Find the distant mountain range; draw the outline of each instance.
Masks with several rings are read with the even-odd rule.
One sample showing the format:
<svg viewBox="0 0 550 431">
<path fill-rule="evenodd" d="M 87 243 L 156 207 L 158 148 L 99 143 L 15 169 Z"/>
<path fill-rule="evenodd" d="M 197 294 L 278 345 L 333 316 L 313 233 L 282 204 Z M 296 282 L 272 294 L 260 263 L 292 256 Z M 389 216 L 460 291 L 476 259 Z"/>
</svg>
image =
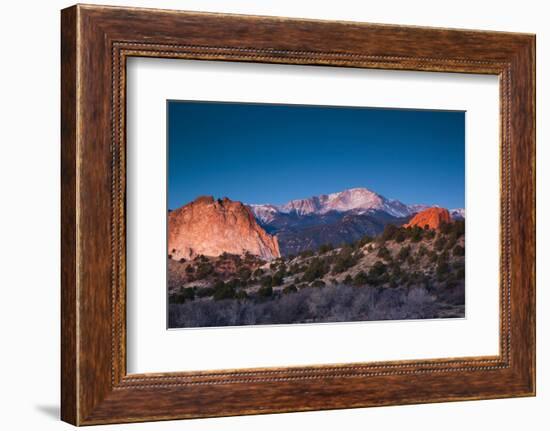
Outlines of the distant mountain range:
<svg viewBox="0 0 550 431">
<path fill-rule="evenodd" d="M 217 256 L 224 252 L 235 254 L 248 252 L 268 260 L 281 256 L 289 256 L 307 250 L 315 250 L 325 243 L 338 246 L 355 242 L 366 235 L 375 236 L 381 233 L 387 224 L 404 225 L 410 222 L 419 213 L 428 212 L 420 217 L 420 222 L 431 226 L 434 215 L 436 225 L 439 221 L 464 219 L 464 209 L 458 208 L 449 210 L 421 204 L 407 205 L 397 200 L 389 199 L 365 188 L 353 188 L 341 192 L 290 201 L 283 205 L 261 204 L 245 204 L 225 198 L 216 200 L 211 196 L 204 196 L 168 213 L 168 237 L 169 255 L 173 260 L 192 259 L 200 255 Z"/>
<path fill-rule="evenodd" d="M 366 214 L 376 212 L 384 212 L 394 217 L 406 217 L 427 207 L 427 205 L 422 205 L 408 206 L 397 200 L 391 200 L 365 188 L 353 188 L 341 192 L 310 197 L 310 198 L 294 200 L 282 205 L 263 205 L 253 204 L 249 205 L 258 220 L 262 223 L 268 223 L 279 214 L 293 214 L 297 216 L 318 215 L 323 215 L 332 212 L 362 214 Z"/>
<path fill-rule="evenodd" d="M 394 199 L 389 199 L 366 188 L 353 188 L 339 192 L 290 201 L 282 205 L 262 204 L 252 204 L 248 205 L 259 224 L 270 234 L 277 236 L 281 254 L 286 255 L 298 253 L 305 250 L 318 248 L 321 244 L 330 243 L 336 245 L 353 242 L 367 235 L 376 235 L 383 231 L 385 225 L 389 223 L 400 225 L 407 223 L 415 214 L 427 208 L 437 206 L 420 204 L 408 205 Z M 449 209 L 452 219 L 457 220 L 466 218 L 464 208 Z"/>
</svg>

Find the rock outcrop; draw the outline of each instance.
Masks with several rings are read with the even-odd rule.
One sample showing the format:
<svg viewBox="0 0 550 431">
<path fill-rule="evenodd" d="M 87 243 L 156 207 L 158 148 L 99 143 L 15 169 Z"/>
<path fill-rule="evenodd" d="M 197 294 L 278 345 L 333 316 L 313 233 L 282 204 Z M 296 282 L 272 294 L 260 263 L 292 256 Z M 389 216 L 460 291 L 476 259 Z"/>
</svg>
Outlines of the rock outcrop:
<svg viewBox="0 0 550 431">
<path fill-rule="evenodd" d="M 451 216 L 448 210 L 444 208 L 435 207 L 431 207 L 424 210 L 416 214 L 404 227 L 410 227 L 417 226 L 423 228 L 427 227 L 431 229 L 439 229 L 442 223 L 449 223 L 452 221 Z"/>
<path fill-rule="evenodd" d="M 168 213 L 168 253 L 172 259 L 190 259 L 199 255 L 216 256 L 226 253 L 241 255 L 247 252 L 267 260 L 271 260 L 280 256 L 278 241 L 276 237 L 268 234 L 263 228 L 259 226 L 249 208 L 240 202 L 231 200 L 227 198 L 215 200 L 212 196 L 198 197 L 195 201 Z"/>
</svg>

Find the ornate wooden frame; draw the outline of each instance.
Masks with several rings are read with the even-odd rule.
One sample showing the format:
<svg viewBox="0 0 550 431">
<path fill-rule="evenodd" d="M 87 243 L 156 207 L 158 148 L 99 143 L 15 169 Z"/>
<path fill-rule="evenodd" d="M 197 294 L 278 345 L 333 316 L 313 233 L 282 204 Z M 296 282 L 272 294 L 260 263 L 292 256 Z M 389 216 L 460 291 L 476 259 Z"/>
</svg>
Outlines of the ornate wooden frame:
<svg viewBox="0 0 550 431">
<path fill-rule="evenodd" d="M 535 35 L 276 18 L 79 5 L 62 10 L 62 95 L 62 380 L 61 419 L 76 425 L 375 406 L 535 395 Z M 125 362 L 125 67 L 128 56 L 138 56 L 233 61 L 492 74 L 500 76 L 501 136 L 501 330 L 500 355 L 493 357 L 446 358 L 434 360 L 345 364 L 301 367 L 127 375 Z"/>
</svg>

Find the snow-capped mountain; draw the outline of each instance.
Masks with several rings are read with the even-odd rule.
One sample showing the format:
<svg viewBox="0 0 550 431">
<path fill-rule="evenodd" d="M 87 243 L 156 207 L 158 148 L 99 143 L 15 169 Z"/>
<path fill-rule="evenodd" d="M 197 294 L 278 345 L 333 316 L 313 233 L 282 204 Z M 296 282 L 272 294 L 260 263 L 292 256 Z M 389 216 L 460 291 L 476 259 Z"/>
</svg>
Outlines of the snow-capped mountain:
<svg viewBox="0 0 550 431">
<path fill-rule="evenodd" d="M 437 205 L 414 204 L 408 205 L 396 199 L 389 199 L 366 188 L 353 188 L 339 192 L 315 196 L 309 198 L 293 200 L 281 205 L 265 204 L 248 204 L 250 209 L 258 222 L 269 234 L 277 235 L 282 255 L 294 254 L 307 249 L 313 249 L 325 243 L 341 244 L 355 241 L 366 235 L 376 235 L 383 231 L 385 225 L 389 223 L 400 225 L 407 223 L 414 215 L 430 207 L 437 207 Z M 453 220 L 464 219 L 464 209 L 448 210 Z"/>
<path fill-rule="evenodd" d="M 257 220 L 262 223 L 270 223 L 280 212 L 277 206 L 269 204 L 250 204 L 249 207 Z"/>
<path fill-rule="evenodd" d="M 453 220 L 464 220 L 465 218 L 465 209 L 463 208 L 457 208 L 453 209 L 450 209 L 449 211 Z"/>
<path fill-rule="evenodd" d="M 295 214 L 299 216 L 303 216 L 313 214 L 322 215 L 333 211 L 342 213 L 349 212 L 356 214 L 366 214 L 379 211 L 384 212 L 394 217 L 406 217 L 418 211 L 416 208 L 410 207 L 395 199 L 388 199 L 372 191 L 365 188 L 353 188 L 344 191 L 325 195 L 315 196 L 309 198 L 293 200 L 282 205 L 249 205 L 257 219 L 264 223 L 268 223 L 275 217 L 277 213 L 290 214 Z"/>
<path fill-rule="evenodd" d="M 438 207 L 438 205 L 434 205 L 416 204 L 410 204 L 412 205 L 407 205 L 408 208 L 412 215 L 413 214 L 414 214 L 422 211 L 428 208 L 433 207 Z"/>
</svg>

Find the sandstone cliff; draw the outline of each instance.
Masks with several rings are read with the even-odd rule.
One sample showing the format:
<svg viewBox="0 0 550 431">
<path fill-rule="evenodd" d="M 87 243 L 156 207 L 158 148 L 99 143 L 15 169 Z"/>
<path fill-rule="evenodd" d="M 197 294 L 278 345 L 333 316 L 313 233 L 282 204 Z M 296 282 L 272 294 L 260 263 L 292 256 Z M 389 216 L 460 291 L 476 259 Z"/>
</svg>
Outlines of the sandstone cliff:
<svg viewBox="0 0 550 431">
<path fill-rule="evenodd" d="M 424 210 L 415 215 L 404 227 L 408 227 L 417 226 L 423 228 L 427 226 L 431 229 L 438 229 L 442 223 L 451 223 L 451 216 L 448 210 L 444 208 L 433 207 Z"/>
<path fill-rule="evenodd" d="M 280 256 L 279 245 L 276 237 L 268 234 L 259 226 L 249 208 L 241 203 L 227 198 L 216 200 L 210 196 L 198 198 L 194 201 L 168 214 L 168 253 L 172 259 L 193 258 L 199 255 L 212 256 L 219 256 L 225 252 L 238 255 L 248 252 L 269 261 Z"/>
</svg>

